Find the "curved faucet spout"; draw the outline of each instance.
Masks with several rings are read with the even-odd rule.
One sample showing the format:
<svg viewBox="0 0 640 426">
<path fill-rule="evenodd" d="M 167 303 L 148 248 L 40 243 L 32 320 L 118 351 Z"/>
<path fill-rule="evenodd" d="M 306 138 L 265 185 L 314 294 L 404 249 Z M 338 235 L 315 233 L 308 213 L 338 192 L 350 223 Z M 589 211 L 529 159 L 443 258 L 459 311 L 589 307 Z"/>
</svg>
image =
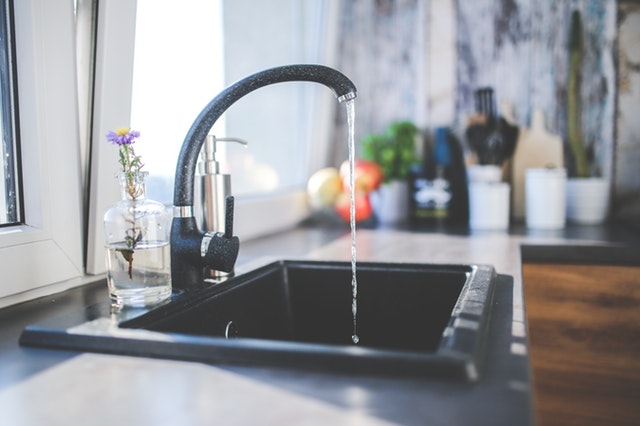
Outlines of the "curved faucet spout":
<svg viewBox="0 0 640 426">
<path fill-rule="evenodd" d="M 329 67 L 318 65 L 300 64 L 302 65 L 289 65 L 268 69 L 249 76 L 231 85 L 216 96 L 201 112 L 192 125 L 184 140 L 179 156 L 176 171 L 174 191 L 174 207 L 193 206 L 194 202 L 194 180 L 198 156 L 208 133 L 219 117 L 234 103 L 247 94 L 259 88 L 273 84 L 292 81 L 304 81 L 315 82 L 325 85 L 333 91 L 340 102 L 355 98 L 357 93 L 355 85 L 344 75 L 338 71 Z"/>
<path fill-rule="evenodd" d="M 194 182 L 199 153 L 208 133 L 218 118 L 234 103 L 247 94 L 259 88 L 272 84 L 291 81 L 306 81 L 320 83 L 332 89 L 340 102 L 356 98 L 356 89 L 353 83 L 341 73 L 329 67 L 318 65 L 289 65 L 270 69 L 256 73 L 230 86 L 215 97 L 202 111 L 195 120 L 186 136 L 180 152 L 176 169 L 174 192 L 174 217 L 171 228 L 171 264 L 173 285 L 178 288 L 186 288 L 200 285 L 204 277 L 203 273 L 205 267 L 225 272 L 232 272 L 239 250 L 239 239 L 233 235 L 232 225 L 233 217 L 233 197 L 228 197 L 225 209 L 227 215 L 225 233 L 204 233 L 198 229 L 193 212 L 194 196 Z"/>
</svg>

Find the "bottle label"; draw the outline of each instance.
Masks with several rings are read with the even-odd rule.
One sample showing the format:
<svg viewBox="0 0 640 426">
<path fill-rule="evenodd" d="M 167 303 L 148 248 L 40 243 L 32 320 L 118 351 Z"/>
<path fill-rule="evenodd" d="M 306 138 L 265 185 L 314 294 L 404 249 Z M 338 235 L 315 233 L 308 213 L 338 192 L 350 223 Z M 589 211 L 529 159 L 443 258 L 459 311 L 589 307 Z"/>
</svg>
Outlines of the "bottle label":
<svg viewBox="0 0 640 426">
<path fill-rule="evenodd" d="M 445 179 L 437 178 L 433 180 L 429 180 L 424 178 L 419 178 L 414 180 L 413 199 L 415 207 L 414 214 L 415 218 L 443 218 L 447 217 L 448 209 L 452 196 L 450 188 L 449 181 Z"/>
</svg>

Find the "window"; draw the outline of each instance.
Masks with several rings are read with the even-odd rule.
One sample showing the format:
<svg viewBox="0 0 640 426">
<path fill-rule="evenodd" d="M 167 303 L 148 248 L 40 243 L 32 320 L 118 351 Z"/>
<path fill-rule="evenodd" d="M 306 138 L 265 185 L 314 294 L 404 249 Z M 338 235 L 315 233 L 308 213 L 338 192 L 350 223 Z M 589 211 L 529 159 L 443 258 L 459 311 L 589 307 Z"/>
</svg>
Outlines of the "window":
<svg viewBox="0 0 640 426">
<path fill-rule="evenodd" d="M 4 278 L 0 285 L 0 307 L 23 299 L 25 292 L 35 289 L 49 293 L 79 284 L 83 279 L 81 178 L 76 96 L 73 3 L 66 0 L 21 0 L 14 2 L 16 87 L 19 123 L 24 215 L 20 223 L 0 228 L 0 269 Z M 38 292 L 30 293 L 29 297 L 37 296 Z"/>
<path fill-rule="evenodd" d="M 280 0 L 270 2 L 206 0 L 190 0 L 186 8 L 177 8 L 171 0 L 137 0 L 132 99 L 132 125 L 143 133 L 143 142 L 136 149 L 145 159 L 150 176 L 149 195 L 168 204 L 172 201 L 175 164 L 181 144 L 191 125 L 204 106 L 227 85 L 262 69 L 290 63 L 324 63 L 321 47 L 326 31 L 324 27 L 328 6 L 318 1 Z M 308 176 L 309 148 L 318 145 L 309 133 L 314 105 L 326 89 L 305 83 L 290 83 L 283 85 L 265 87 L 247 96 L 229 109 L 212 132 L 218 136 L 235 136 L 249 141 L 249 148 L 231 144 L 220 144 L 221 167 L 232 175 L 234 194 L 240 196 L 264 194 L 302 187 Z"/>
<path fill-rule="evenodd" d="M 16 133 L 14 85 L 15 77 L 13 54 L 13 36 L 11 3 L 7 0 L 0 0 L 0 6 L 2 13 L 0 20 L 0 98 L 1 102 L 0 111 L 0 132 L 2 139 L 0 166 L 2 173 L 0 177 L 0 225 L 13 225 L 21 221 L 21 216 L 19 190 L 17 131 Z"/>
<path fill-rule="evenodd" d="M 18 124 L 12 131 L 20 130 L 20 157 L 11 145 L 14 184 L 19 183 L 24 191 L 14 204 L 24 207 L 14 222 L 0 227 L 0 270 L 5 278 L 0 284 L 0 307 L 78 285 L 105 271 L 101 215 L 119 197 L 114 175 L 119 166 L 112 146 L 105 142 L 104 135 L 110 130 L 130 123 L 155 143 L 153 132 L 159 128 L 161 140 L 167 133 L 168 119 L 147 126 L 131 107 L 143 93 L 132 89 L 136 39 L 136 13 L 145 14 L 149 7 L 175 7 L 175 1 L 159 0 L 23 0 L 13 1 L 16 52 L 13 58 Z M 304 193 L 305 180 L 314 170 L 325 165 L 332 119 L 337 103 L 329 89 L 309 83 L 287 84 L 264 88 L 240 100 L 225 116 L 225 127 L 216 134 L 241 137 L 252 144 L 240 154 L 252 156 L 238 159 L 230 147 L 226 154 L 238 200 L 236 208 L 236 232 L 243 240 L 294 225 L 307 214 Z M 329 22 L 336 23 L 337 2 L 326 0 L 274 0 L 266 3 L 249 0 L 219 1 L 201 3 L 220 16 L 202 20 L 190 37 L 197 39 L 210 32 L 213 40 L 221 34 L 225 42 L 213 41 L 211 55 L 199 66 L 192 57 L 183 60 L 181 73 L 145 97 L 174 111 L 194 107 L 193 117 L 167 142 L 179 148 L 193 118 L 221 87 L 259 70 L 287 63 L 320 63 L 332 65 L 331 55 L 319 46 L 333 46 Z M 211 67 L 213 84 L 187 100 L 173 101 L 165 97 L 168 87 L 192 76 L 184 70 L 200 66 L 198 72 L 205 76 Z M 93 43 L 76 43 L 74 12 L 92 13 L 97 4 L 95 51 Z M 265 164 L 265 170 L 277 171 L 277 183 L 260 187 L 253 179 L 243 189 L 242 180 L 259 167 L 240 168 L 237 164 Z M 181 24 L 175 12 L 165 29 L 175 35 L 195 24 L 194 9 L 199 0 L 188 0 L 179 5 L 191 12 Z M 96 56 L 92 93 L 86 93 L 88 67 L 75 61 Z M 144 153 L 151 169 L 159 168 L 173 176 L 176 158 L 158 167 L 152 154 Z M 266 117 L 255 117 L 251 111 L 257 111 Z M 216 53 L 214 45 L 225 47 Z M 22 170 L 19 182 L 15 170 Z M 13 0 L 0 0 L 2 6 Z M 176 59 L 167 54 L 165 61 Z"/>
<path fill-rule="evenodd" d="M 150 174 L 149 196 L 171 205 L 173 196 L 173 181 L 178 151 L 193 121 L 205 105 L 224 87 L 255 72 L 274 66 L 295 63 L 313 63 L 332 64 L 331 49 L 335 42 L 329 23 L 337 23 L 337 2 L 312 0 L 272 0 L 268 2 L 256 2 L 252 0 L 214 1 L 190 0 L 181 4 L 188 13 L 175 10 L 175 2 L 168 0 L 144 0 L 130 1 L 100 2 L 97 60 L 92 169 L 92 199 L 89 240 L 88 273 L 103 272 L 100 214 L 117 196 L 113 179 L 115 156 L 103 142 L 105 133 L 110 129 L 129 124 L 142 134 L 136 153 L 142 154 Z M 319 85 L 307 83 L 289 83 L 261 88 L 238 101 L 223 116 L 224 122 L 216 123 L 215 136 L 234 136 L 249 141 L 248 149 L 229 143 L 220 166 L 231 174 L 233 192 L 236 196 L 235 231 L 243 240 L 291 227 L 308 215 L 304 189 L 307 177 L 314 171 L 326 165 L 333 111 L 338 105 L 331 91 Z M 117 61 L 118 70 L 108 67 Z"/>
<path fill-rule="evenodd" d="M 176 162 L 181 145 L 192 123 L 205 105 L 224 88 L 221 0 L 189 0 L 188 7 L 176 8 L 173 0 L 137 0 L 134 59 L 133 66 L 131 125 L 142 133 L 140 141 L 136 146 L 136 153 L 142 156 L 149 175 L 147 187 L 149 197 L 171 206 L 173 199 L 173 184 Z M 166 31 L 170 27 L 181 30 Z"/>
</svg>

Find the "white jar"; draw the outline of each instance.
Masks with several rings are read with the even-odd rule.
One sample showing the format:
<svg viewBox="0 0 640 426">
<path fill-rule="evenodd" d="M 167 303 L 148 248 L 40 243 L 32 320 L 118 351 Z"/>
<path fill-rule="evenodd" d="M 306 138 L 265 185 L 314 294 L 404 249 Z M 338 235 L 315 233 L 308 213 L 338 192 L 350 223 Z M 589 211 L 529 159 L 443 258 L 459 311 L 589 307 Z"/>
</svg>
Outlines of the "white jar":
<svg viewBox="0 0 640 426">
<path fill-rule="evenodd" d="M 509 225 L 510 189 L 509 184 L 501 182 L 469 182 L 469 225 L 472 230 L 484 230 L 503 231 L 508 229 Z"/>
<path fill-rule="evenodd" d="M 528 228 L 533 229 L 561 229 L 565 227 L 566 207 L 566 169 L 562 168 L 535 168 L 525 170 L 525 185 L 526 223 Z"/>
</svg>

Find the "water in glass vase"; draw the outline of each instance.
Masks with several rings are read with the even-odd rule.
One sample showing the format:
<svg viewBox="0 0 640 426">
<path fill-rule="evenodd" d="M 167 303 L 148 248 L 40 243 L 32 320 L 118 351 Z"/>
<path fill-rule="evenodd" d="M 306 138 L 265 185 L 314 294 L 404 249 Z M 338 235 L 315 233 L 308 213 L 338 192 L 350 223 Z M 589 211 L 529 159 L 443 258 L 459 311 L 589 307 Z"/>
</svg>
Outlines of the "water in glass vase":
<svg viewBox="0 0 640 426">
<path fill-rule="evenodd" d="M 138 242 L 132 252 L 125 243 L 107 244 L 106 249 L 107 279 L 110 298 L 113 303 L 120 306 L 144 307 L 158 303 L 168 298 L 171 294 L 172 289 L 171 284 L 170 249 L 168 242 Z"/>
</svg>

